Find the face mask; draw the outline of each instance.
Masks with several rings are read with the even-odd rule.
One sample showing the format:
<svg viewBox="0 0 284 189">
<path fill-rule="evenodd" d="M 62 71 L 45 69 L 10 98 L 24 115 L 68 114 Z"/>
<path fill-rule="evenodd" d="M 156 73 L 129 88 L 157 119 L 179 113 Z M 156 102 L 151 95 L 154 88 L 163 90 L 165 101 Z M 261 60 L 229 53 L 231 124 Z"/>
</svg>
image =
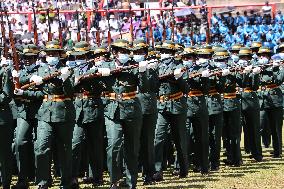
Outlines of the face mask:
<svg viewBox="0 0 284 189">
<path fill-rule="evenodd" d="M 32 65 L 27 65 L 24 67 L 28 70 L 31 70 L 35 68 L 36 66 L 36 64 L 30 64 Z"/>
<path fill-rule="evenodd" d="M 79 65 L 85 64 L 86 62 L 86 60 L 82 59 L 84 60 L 76 60 L 76 64 Z"/>
<path fill-rule="evenodd" d="M 196 62 L 197 65 L 201 65 L 204 66 L 208 65 L 208 59 L 202 58 L 201 58 Z"/>
<path fill-rule="evenodd" d="M 13 60 L 11 60 L 7 59 L 6 62 L 7 65 L 13 65 Z"/>
<path fill-rule="evenodd" d="M 101 60 L 97 61 L 95 63 L 96 66 L 101 66 L 103 61 Z"/>
<path fill-rule="evenodd" d="M 216 67 L 223 69 L 227 67 L 226 63 L 224 62 L 215 62 Z"/>
<path fill-rule="evenodd" d="M 49 66 L 53 66 L 52 67 L 57 65 L 59 62 L 59 57 L 46 57 L 46 60 Z"/>
<path fill-rule="evenodd" d="M 253 54 L 252 57 L 253 59 L 257 59 L 259 57 L 255 54 Z"/>
<path fill-rule="evenodd" d="M 184 66 L 191 67 L 193 65 L 193 61 L 191 60 L 187 60 L 185 61 L 184 59 L 183 64 Z"/>
<path fill-rule="evenodd" d="M 240 66 L 247 66 L 248 64 L 249 63 L 245 60 L 239 60 L 238 63 Z"/>
<path fill-rule="evenodd" d="M 133 55 L 133 59 L 137 62 L 140 62 L 145 60 L 145 56 L 143 55 Z"/>
<path fill-rule="evenodd" d="M 264 57 L 260 59 L 259 60 L 259 64 L 267 64 L 269 62 L 268 58 Z"/>
<path fill-rule="evenodd" d="M 123 64 L 127 63 L 127 62 L 129 59 L 129 55 L 127 54 L 118 54 L 118 58 L 117 58 L 120 63 Z"/>
<path fill-rule="evenodd" d="M 76 61 L 67 61 L 66 64 L 68 67 L 73 68 L 77 66 Z"/>
<path fill-rule="evenodd" d="M 172 55 L 170 54 L 161 54 L 161 60 L 168 58 Z"/>
<path fill-rule="evenodd" d="M 238 62 L 239 60 L 239 56 L 236 55 L 232 55 L 231 57 L 234 62 Z"/>
</svg>

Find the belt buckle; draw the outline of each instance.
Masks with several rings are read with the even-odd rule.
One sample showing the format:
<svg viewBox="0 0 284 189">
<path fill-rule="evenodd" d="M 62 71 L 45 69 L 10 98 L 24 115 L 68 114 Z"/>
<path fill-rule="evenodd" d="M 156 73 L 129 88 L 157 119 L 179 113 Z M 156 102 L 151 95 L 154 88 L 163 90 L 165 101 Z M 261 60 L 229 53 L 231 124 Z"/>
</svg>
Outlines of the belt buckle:
<svg viewBox="0 0 284 189">
<path fill-rule="evenodd" d="M 164 100 L 167 101 L 169 100 L 169 95 L 164 95 Z"/>
<path fill-rule="evenodd" d="M 47 99 L 50 101 L 53 101 L 54 97 L 53 99 L 53 95 L 47 95 Z"/>
<path fill-rule="evenodd" d="M 116 94 L 116 100 L 121 100 L 122 98 L 122 94 Z"/>
</svg>

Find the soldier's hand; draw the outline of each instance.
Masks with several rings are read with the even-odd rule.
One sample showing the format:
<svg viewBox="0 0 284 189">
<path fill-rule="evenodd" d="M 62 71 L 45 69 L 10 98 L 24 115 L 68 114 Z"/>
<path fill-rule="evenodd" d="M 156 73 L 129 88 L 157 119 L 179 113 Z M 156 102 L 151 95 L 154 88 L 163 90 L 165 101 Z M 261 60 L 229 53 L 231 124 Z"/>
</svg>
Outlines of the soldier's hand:
<svg viewBox="0 0 284 189">
<path fill-rule="evenodd" d="M 12 72 L 12 77 L 19 77 L 19 75 L 20 75 L 18 71 L 14 70 Z"/>
<path fill-rule="evenodd" d="M 254 75 L 255 74 L 259 74 L 261 71 L 260 67 L 255 67 L 253 70 Z"/>
<path fill-rule="evenodd" d="M 139 72 L 141 73 L 146 71 L 147 69 L 148 62 L 146 61 L 143 61 L 139 62 Z"/>
<path fill-rule="evenodd" d="M 157 67 L 157 61 L 155 60 L 150 60 L 148 63 L 148 69 L 156 69 Z"/>
<path fill-rule="evenodd" d="M 279 63 L 275 61 L 274 61 L 272 65 L 274 66 L 272 67 L 276 67 L 279 66 Z"/>
<path fill-rule="evenodd" d="M 33 75 L 30 79 L 30 82 L 35 82 L 37 86 L 38 85 L 41 85 L 43 82 L 43 78 L 37 75 Z"/>
<path fill-rule="evenodd" d="M 202 71 L 202 72 L 201 76 L 204 77 L 209 77 L 210 75 L 210 74 L 209 70 L 206 70 Z"/>
<path fill-rule="evenodd" d="M 60 79 L 62 79 L 64 81 L 70 76 L 71 72 L 68 67 L 63 67 L 61 70 L 61 74 Z"/>
<path fill-rule="evenodd" d="M 252 68 L 252 66 L 249 66 L 245 67 L 245 68 L 243 72 L 243 73 L 247 74 L 247 73 L 251 72 Z"/>
<path fill-rule="evenodd" d="M 15 95 L 19 96 L 23 95 L 23 90 L 21 89 L 15 89 L 14 92 Z"/>
<path fill-rule="evenodd" d="M 230 70 L 229 69 L 225 69 L 223 70 L 222 71 L 222 76 L 226 76 L 230 74 Z"/>
<path fill-rule="evenodd" d="M 101 73 L 102 76 L 109 76 L 110 74 L 110 69 L 108 68 L 98 68 L 98 73 Z"/>
<path fill-rule="evenodd" d="M 179 68 L 174 70 L 174 75 L 175 79 L 180 79 L 178 78 L 182 77 L 183 74 L 182 69 L 183 68 Z"/>
</svg>

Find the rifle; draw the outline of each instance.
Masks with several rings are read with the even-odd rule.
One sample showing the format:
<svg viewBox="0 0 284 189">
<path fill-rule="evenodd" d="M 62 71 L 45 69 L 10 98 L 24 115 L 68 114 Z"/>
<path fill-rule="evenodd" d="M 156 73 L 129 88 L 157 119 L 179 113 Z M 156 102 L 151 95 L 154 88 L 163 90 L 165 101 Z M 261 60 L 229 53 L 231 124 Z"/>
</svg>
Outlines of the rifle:
<svg viewBox="0 0 284 189">
<path fill-rule="evenodd" d="M 77 23 L 77 31 L 78 29 L 77 34 L 77 41 L 80 42 L 81 40 L 80 27 L 79 17 L 79 13 L 76 9 Z"/>
<path fill-rule="evenodd" d="M 60 48 L 62 48 L 63 44 L 63 39 L 61 26 L 61 22 L 59 12 L 59 8 L 57 8 L 57 13 L 58 19 L 59 29 L 58 27 L 59 31 L 59 40 Z"/>
<path fill-rule="evenodd" d="M 194 37 L 193 24 L 193 15 L 192 14 L 190 15 L 191 27 L 190 37 L 191 39 L 191 46 L 194 46 L 194 40 L 193 35 Z"/>
<path fill-rule="evenodd" d="M 11 28 L 11 23 L 10 25 L 9 17 L 7 11 L 8 10 L 5 10 L 5 14 L 7 19 L 9 31 L 9 39 L 11 46 L 13 54 L 13 64 L 14 70 L 19 71 L 19 60 L 15 45 L 14 39 L 13 32 Z M 20 88 L 20 86 L 19 77 L 15 77 L 13 78 L 15 86 L 16 89 Z"/>
<path fill-rule="evenodd" d="M 43 78 L 43 80 L 42 78 L 43 82 L 46 82 L 52 79 L 61 75 L 61 71 L 59 70 L 52 74 Z M 35 82 L 31 82 L 27 84 L 26 84 L 21 87 L 22 90 L 25 90 L 31 87 L 36 85 L 36 84 Z M 95 59 L 91 59 L 87 61 L 86 64 L 90 63 L 91 62 L 95 61 Z M 76 65 L 75 68 L 79 66 L 81 65 Z"/>
<path fill-rule="evenodd" d="M 149 41 L 151 40 L 151 45 L 153 49 L 154 47 L 154 41 L 153 30 L 151 16 L 149 7 L 149 3 L 148 6 L 148 12 L 150 24 L 149 35 L 150 40 Z"/>
<path fill-rule="evenodd" d="M 122 72 L 123 71 L 129 70 L 139 67 L 139 64 L 135 64 L 133 65 L 125 66 L 121 68 L 117 68 L 113 70 L 110 71 L 110 75 Z M 78 80 L 79 81 L 81 81 L 87 79 L 93 78 L 102 77 L 101 73 L 96 72 L 98 73 L 86 74 L 81 76 Z"/>
<path fill-rule="evenodd" d="M 161 10 L 162 14 L 162 16 L 161 14 L 162 18 L 163 31 L 162 36 L 162 41 L 165 41 L 166 39 L 166 28 L 164 18 L 163 12 Z"/>
<path fill-rule="evenodd" d="M 96 23 L 95 25 L 96 31 L 96 42 L 99 47 L 100 45 L 100 36 L 99 27 Z M 96 21 L 97 13 L 98 9 L 97 8 L 93 10 L 94 18 L 95 23 Z"/>
<path fill-rule="evenodd" d="M 32 2 L 32 6 L 34 21 L 34 41 L 35 45 L 38 45 L 38 36 L 37 29 L 36 16 L 34 4 L 34 2 Z"/>
<path fill-rule="evenodd" d="M 133 25 L 132 14 L 131 9 L 131 5 L 129 5 L 129 9 L 130 21 L 130 32 L 131 36 L 130 43 L 132 47 L 132 45 L 134 40 Z"/>
<path fill-rule="evenodd" d="M 108 42 L 108 47 L 110 47 L 111 41 L 110 25 L 109 20 L 109 13 L 108 15 L 109 11 L 109 1 L 107 0 L 107 5 L 106 14 L 108 26 L 108 34 L 107 38 Z"/>
<path fill-rule="evenodd" d="M 7 59 L 8 57 L 8 48 L 6 42 L 5 26 L 4 25 L 3 13 L 4 11 L 2 10 L 1 3 L 0 3 L 1 19 L 1 26 L 2 40 L 3 48 L 4 46 L 3 53 L 5 58 Z"/>
<path fill-rule="evenodd" d="M 51 41 L 52 40 L 52 36 L 50 22 L 49 12 L 50 12 L 48 8 L 47 10 L 48 24 L 48 41 Z"/>
<path fill-rule="evenodd" d="M 171 8 L 172 16 L 172 24 L 171 22 L 172 25 L 171 26 L 172 40 L 174 43 L 174 31 L 175 25 L 174 12 L 174 0 L 172 3 L 172 10 Z"/>
</svg>

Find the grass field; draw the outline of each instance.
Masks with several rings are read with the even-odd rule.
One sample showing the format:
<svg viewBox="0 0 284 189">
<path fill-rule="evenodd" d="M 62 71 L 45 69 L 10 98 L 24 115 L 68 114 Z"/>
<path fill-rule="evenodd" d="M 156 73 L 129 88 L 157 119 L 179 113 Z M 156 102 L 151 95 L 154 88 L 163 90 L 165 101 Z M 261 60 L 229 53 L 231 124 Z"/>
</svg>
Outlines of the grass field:
<svg viewBox="0 0 284 189">
<path fill-rule="evenodd" d="M 264 161 L 260 163 L 256 163 L 253 159 L 249 159 L 248 154 L 244 154 L 244 152 L 242 149 L 244 165 L 240 167 L 228 167 L 222 164 L 218 172 L 212 172 L 207 176 L 201 176 L 201 174 L 190 172 L 187 178 L 183 179 L 180 179 L 171 175 L 171 170 L 166 171 L 164 177 L 164 181 L 154 185 L 146 187 L 142 186 L 142 181 L 140 178 L 138 184 L 138 188 L 157 188 L 161 189 L 196 188 L 203 188 L 226 189 L 261 189 L 265 188 L 274 189 L 284 189 L 284 159 L 274 159 L 270 157 L 270 151 L 272 151 L 272 148 L 264 148 L 263 151 L 264 157 Z M 109 188 L 107 173 L 105 175 L 105 185 L 99 188 Z M 90 185 L 81 184 L 80 187 L 84 189 L 94 188 Z M 59 183 L 58 179 L 55 179 L 54 185 L 53 189 L 57 189 Z M 31 188 L 37 188 L 32 185 Z M 14 178 L 14 182 L 17 180 Z M 222 155 L 222 159 L 224 158 Z"/>
</svg>

